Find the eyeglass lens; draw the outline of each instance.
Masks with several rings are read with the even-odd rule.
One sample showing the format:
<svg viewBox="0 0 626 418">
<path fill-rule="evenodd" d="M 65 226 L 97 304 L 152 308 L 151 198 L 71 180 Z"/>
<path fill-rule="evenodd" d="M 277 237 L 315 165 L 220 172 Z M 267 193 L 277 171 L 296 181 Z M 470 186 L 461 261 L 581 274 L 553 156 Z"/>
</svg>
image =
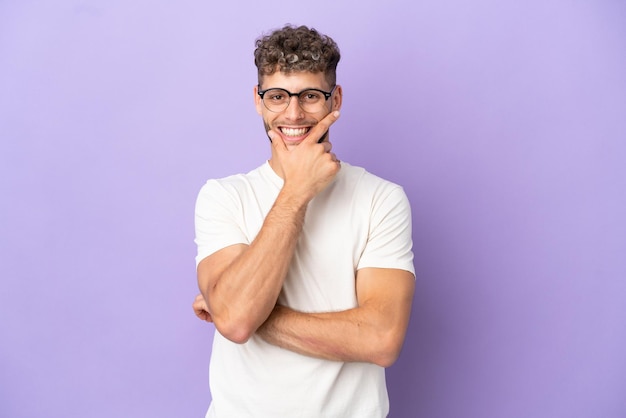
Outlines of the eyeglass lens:
<svg viewBox="0 0 626 418">
<path fill-rule="evenodd" d="M 263 99 L 262 98 L 264 104 L 270 111 L 277 112 L 283 112 L 289 105 L 291 98 L 290 94 L 286 91 L 282 89 L 271 89 L 264 92 Z M 323 109 L 326 101 L 326 97 L 322 92 L 315 90 L 304 90 L 297 96 L 300 105 L 303 110 L 310 113 L 314 113 Z"/>
</svg>

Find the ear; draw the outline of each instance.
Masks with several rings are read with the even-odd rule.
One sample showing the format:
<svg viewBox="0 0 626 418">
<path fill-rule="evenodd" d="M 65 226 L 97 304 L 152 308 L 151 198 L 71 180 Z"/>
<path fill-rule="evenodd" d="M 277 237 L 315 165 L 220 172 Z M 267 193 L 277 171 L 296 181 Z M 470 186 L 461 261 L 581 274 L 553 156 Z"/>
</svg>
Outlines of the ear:
<svg viewBox="0 0 626 418">
<path fill-rule="evenodd" d="M 263 105 L 260 97 L 258 94 L 258 85 L 255 85 L 253 89 L 254 100 L 257 113 L 262 116 L 262 109 Z"/>
<path fill-rule="evenodd" d="M 333 91 L 333 96 L 331 97 L 332 103 L 332 109 L 333 111 L 338 110 L 340 110 L 342 103 L 342 96 L 343 94 L 341 85 L 337 85 L 334 92 Z"/>
</svg>

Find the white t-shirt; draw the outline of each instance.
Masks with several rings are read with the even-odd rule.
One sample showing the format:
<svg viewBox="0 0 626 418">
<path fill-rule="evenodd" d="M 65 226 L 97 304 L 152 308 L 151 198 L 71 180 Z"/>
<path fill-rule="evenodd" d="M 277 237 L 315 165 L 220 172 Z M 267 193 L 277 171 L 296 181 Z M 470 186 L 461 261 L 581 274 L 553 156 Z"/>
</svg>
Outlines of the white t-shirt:
<svg viewBox="0 0 626 418">
<path fill-rule="evenodd" d="M 369 267 L 402 269 L 414 273 L 411 233 L 411 214 L 408 200 L 401 187 L 371 174 L 361 168 L 342 162 L 341 169 L 332 183 L 309 203 L 303 228 L 278 303 L 302 312 L 325 312 L 346 310 L 357 306 L 355 276 L 358 269 Z M 328 361 L 305 356 L 271 345 L 254 335 L 244 344 L 233 343 L 215 332 L 210 367 L 210 384 L 213 401 L 207 413 L 208 418 L 245 417 L 266 418 L 371 418 L 386 417 L 389 407 L 383 367 L 368 363 Z M 196 262 L 227 246 L 240 243 L 251 244 L 284 183 L 267 162 L 251 172 L 208 182 L 201 188 L 196 205 L 196 243 L 198 247 Z"/>
</svg>

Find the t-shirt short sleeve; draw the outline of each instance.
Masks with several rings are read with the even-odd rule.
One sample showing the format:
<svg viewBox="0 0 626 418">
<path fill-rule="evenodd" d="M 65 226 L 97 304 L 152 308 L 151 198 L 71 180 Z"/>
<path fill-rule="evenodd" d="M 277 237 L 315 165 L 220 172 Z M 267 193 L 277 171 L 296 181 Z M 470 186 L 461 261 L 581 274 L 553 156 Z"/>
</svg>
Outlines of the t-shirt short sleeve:
<svg viewBox="0 0 626 418">
<path fill-rule="evenodd" d="M 242 215 L 240 199 L 234 190 L 230 190 L 218 180 L 209 180 L 201 189 L 198 195 L 195 208 L 195 242 L 197 246 L 196 267 L 203 259 L 217 251 L 231 245 L 242 243 L 248 244 L 248 239 L 240 227 Z"/>
<path fill-rule="evenodd" d="M 368 267 L 401 269 L 409 271 L 415 275 L 415 271 L 413 263 L 411 210 L 408 198 L 400 186 L 395 185 L 390 190 L 377 197 L 373 203 L 370 221 L 370 228 L 367 243 L 358 263 L 357 269 Z"/>
</svg>

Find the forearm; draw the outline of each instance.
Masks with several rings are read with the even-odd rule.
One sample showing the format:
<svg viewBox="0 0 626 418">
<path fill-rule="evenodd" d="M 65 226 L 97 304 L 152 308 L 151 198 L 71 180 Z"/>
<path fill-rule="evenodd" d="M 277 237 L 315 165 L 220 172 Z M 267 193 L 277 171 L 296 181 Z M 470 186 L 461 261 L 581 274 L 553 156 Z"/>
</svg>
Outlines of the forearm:
<svg viewBox="0 0 626 418">
<path fill-rule="evenodd" d="M 266 322 L 259 328 L 258 333 L 266 342 L 303 355 L 334 361 L 353 362 L 365 362 L 377 364 L 386 368 L 395 361 L 401 348 L 406 328 L 402 329 L 381 323 L 380 314 L 371 308 L 356 308 L 340 312 L 322 313 L 301 313 L 282 306 L 277 306 Z"/>
<path fill-rule="evenodd" d="M 227 259 L 223 265 L 199 271 L 199 282 L 201 291 L 207 302 L 209 310 L 217 328 L 224 336 L 237 342 L 244 342 L 267 318 L 275 305 L 290 264 L 302 226 L 306 209 L 306 202 L 295 198 L 290 194 L 281 192 L 272 208 L 267 215 L 261 228 L 255 239 L 232 259 Z"/>
<path fill-rule="evenodd" d="M 344 311 L 323 313 L 303 313 L 281 306 L 276 306 L 267 320 L 258 330 L 259 335 L 269 343 L 305 355 L 330 360 L 350 362 L 367 362 L 387 367 L 394 363 L 398 356 L 403 344 L 409 320 L 415 284 L 414 276 L 409 270 L 365 268 L 358 271 L 356 276 L 358 306 Z"/>
</svg>

